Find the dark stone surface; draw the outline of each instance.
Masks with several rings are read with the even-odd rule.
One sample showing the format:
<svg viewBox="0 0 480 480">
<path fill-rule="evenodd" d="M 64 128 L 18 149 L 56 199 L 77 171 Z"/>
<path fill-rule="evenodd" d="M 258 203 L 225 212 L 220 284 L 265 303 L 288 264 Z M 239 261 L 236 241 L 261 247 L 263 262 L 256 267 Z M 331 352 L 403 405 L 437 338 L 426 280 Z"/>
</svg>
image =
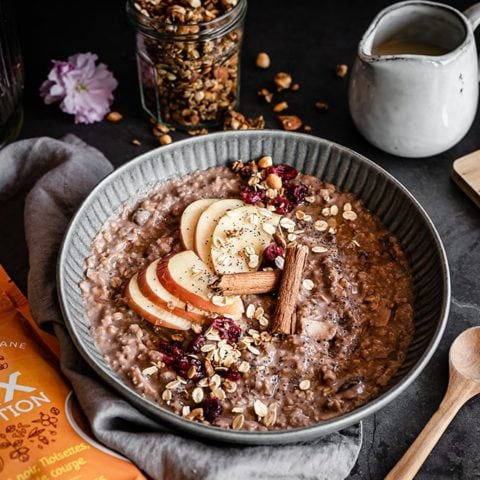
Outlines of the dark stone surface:
<svg viewBox="0 0 480 480">
<path fill-rule="evenodd" d="M 453 295 L 448 328 L 440 346 L 427 368 L 406 392 L 375 416 L 364 421 L 364 444 L 357 465 L 351 475 L 351 479 L 381 479 L 392 468 L 438 406 L 447 386 L 448 348 L 455 336 L 465 328 L 480 323 L 480 212 L 449 179 L 453 159 L 479 148 L 480 124 L 478 118 L 464 140 L 451 150 L 433 158 L 418 160 L 402 159 L 385 154 L 371 146 L 356 132 L 347 109 L 347 79 L 338 79 L 332 72 L 337 63 L 352 64 L 358 41 L 376 12 L 392 2 L 348 0 L 305 0 L 294 2 L 275 0 L 250 0 L 243 56 L 242 89 L 242 110 L 250 115 L 265 114 L 268 127 L 276 128 L 276 122 L 269 108 L 255 95 L 258 89 L 269 84 L 274 71 L 289 71 L 302 86 L 299 92 L 285 95 L 293 113 L 297 113 L 314 128 L 312 133 L 352 148 L 379 163 L 410 189 L 432 218 L 445 244 L 451 268 Z M 150 127 L 140 108 L 133 48 L 133 33 L 125 18 L 123 0 L 69 2 L 52 1 L 32 2 L 16 0 L 16 5 L 26 69 L 25 118 L 21 138 L 45 135 L 55 137 L 72 132 L 101 150 L 117 166 L 158 144 L 150 134 Z M 114 107 L 126 116 L 120 124 L 101 123 L 88 126 L 73 124 L 72 118 L 60 112 L 56 106 L 44 107 L 38 95 L 38 88 L 50 69 L 50 59 L 61 59 L 80 51 L 93 51 L 113 70 L 120 83 Z M 480 479 L 480 401 L 474 399 L 461 410 L 419 473 L 418 479 Z M 28 265 L 22 222 L 23 195 L 0 205 L 0 261 L 19 285 L 25 290 Z M 253 66 L 255 55 L 260 50 L 268 51 L 272 59 L 272 68 L 261 72 Z M 330 103 L 329 112 L 319 113 L 313 105 L 316 99 Z M 461 10 L 470 5 L 468 1 L 449 2 Z M 135 137 L 142 142 L 142 147 L 134 147 L 130 143 Z M 184 135 L 174 134 L 176 140 Z"/>
</svg>

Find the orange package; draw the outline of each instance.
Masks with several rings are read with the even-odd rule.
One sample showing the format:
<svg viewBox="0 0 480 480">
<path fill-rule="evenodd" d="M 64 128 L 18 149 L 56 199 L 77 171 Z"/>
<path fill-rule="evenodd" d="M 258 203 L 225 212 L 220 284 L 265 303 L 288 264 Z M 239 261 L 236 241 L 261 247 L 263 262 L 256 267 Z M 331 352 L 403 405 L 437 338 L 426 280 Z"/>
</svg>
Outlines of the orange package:
<svg viewBox="0 0 480 480">
<path fill-rule="evenodd" d="M 91 436 L 88 425 L 79 408 L 70 387 L 60 372 L 58 362 L 58 344 L 55 337 L 42 331 L 32 319 L 26 299 L 0 265 L 0 479 L 5 480 L 141 480 L 146 478 L 131 462 L 100 444 Z"/>
</svg>

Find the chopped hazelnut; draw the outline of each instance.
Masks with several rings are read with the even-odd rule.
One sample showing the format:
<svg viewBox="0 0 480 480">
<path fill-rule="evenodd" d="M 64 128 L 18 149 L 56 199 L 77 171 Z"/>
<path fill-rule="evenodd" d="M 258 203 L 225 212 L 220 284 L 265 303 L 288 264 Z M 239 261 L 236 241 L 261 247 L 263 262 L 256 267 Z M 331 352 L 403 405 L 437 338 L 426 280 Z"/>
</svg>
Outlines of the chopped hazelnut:
<svg viewBox="0 0 480 480">
<path fill-rule="evenodd" d="M 292 78 L 290 74 L 284 72 L 280 72 L 274 75 L 274 82 L 276 86 L 279 91 L 290 88 L 290 87 L 292 83 Z"/>
<path fill-rule="evenodd" d="M 288 108 L 288 103 L 285 101 L 283 101 L 278 103 L 273 107 L 273 111 L 277 113 L 281 112 L 286 109 Z"/>
<path fill-rule="evenodd" d="M 269 67 L 271 62 L 268 54 L 264 52 L 260 52 L 257 56 L 256 59 L 256 66 L 260 68 L 266 69 Z"/>
<path fill-rule="evenodd" d="M 123 115 L 120 113 L 116 111 L 111 111 L 106 117 L 107 121 L 115 123 L 120 121 L 123 119 Z"/>
<path fill-rule="evenodd" d="M 300 85 L 298 83 L 294 83 L 291 87 L 291 90 L 295 92 L 299 90 L 300 89 Z"/>
<path fill-rule="evenodd" d="M 303 129 L 304 129 L 305 132 L 310 132 L 312 131 L 312 127 L 309 125 L 304 125 Z"/>
<path fill-rule="evenodd" d="M 281 177 L 273 173 L 270 173 L 266 178 L 266 182 L 269 187 L 273 189 L 280 189 L 282 186 L 282 181 Z"/>
<path fill-rule="evenodd" d="M 163 134 L 165 135 L 160 136 L 159 141 L 161 145 L 167 145 L 172 143 L 172 141 L 173 141 L 171 136 L 167 134 Z"/>
<path fill-rule="evenodd" d="M 336 66 L 335 72 L 337 76 L 341 78 L 345 77 L 348 71 L 348 66 L 344 64 L 340 64 Z"/>
<path fill-rule="evenodd" d="M 134 139 L 131 141 L 132 145 L 137 146 L 141 146 L 141 142 L 138 139 Z"/>
<path fill-rule="evenodd" d="M 268 90 L 264 88 L 262 88 L 258 93 L 258 95 L 264 98 L 267 103 L 271 103 L 271 102 L 273 98 L 273 94 Z"/>
<path fill-rule="evenodd" d="M 279 116 L 277 117 L 283 129 L 287 131 L 293 131 L 297 130 L 301 127 L 303 123 L 302 121 L 298 116 L 294 115 L 282 115 L 284 116 Z"/>
<path fill-rule="evenodd" d="M 262 156 L 258 161 L 258 166 L 261 168 L 267 168 L 273 165 L 273 161 L 271 156 Z"/>
<path fill-rule="evenodd" d="M 327 111 L 329 109 L 329 105 L 328 104 L 323 102 L 318 101 L 315 103 L 315 107 L 320 111 Z"/>
</svg>

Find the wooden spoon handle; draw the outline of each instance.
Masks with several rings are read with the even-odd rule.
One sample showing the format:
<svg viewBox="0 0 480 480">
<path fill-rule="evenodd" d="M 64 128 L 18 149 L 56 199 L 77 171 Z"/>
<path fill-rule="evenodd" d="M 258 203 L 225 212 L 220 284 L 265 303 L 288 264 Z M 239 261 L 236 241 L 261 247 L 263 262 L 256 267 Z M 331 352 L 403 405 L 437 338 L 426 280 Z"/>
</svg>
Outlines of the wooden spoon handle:
<svg viewBox="0 0 480 480">
<path fill-rule="evenodd" d="M 416 439 L 393 469 L 389 473 L 384 480 L 412 480 L 450 423 L 464 403 L 473 395 L 470 387 L 460 380 L 458 383 L 451 383 L 443 400 L 438 409 Z"/>
</svg>

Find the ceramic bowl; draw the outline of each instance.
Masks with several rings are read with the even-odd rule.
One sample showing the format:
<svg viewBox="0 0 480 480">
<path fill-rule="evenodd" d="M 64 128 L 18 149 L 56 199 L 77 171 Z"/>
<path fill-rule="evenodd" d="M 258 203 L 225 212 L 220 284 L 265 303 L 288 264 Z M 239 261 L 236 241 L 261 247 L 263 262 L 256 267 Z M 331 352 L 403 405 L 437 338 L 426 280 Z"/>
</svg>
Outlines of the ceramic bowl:
<svg viewBox="0 0 480 480">
<path fill-rule="evenodd" d="M 138 409 L 181 433 L 213 441 L 241 444 L 280 444 L 310 440 L 354 424 L 382 408 L 403 392 L 421 372 L 437 347 L 445 327 L 449 310 L 450 284 L 448 265 L 444 249 L 434 226 L 422 207 L 400 183 L 374 163 L 349 149 L 325 140 L 302 134 L 274 131 L 246 131 L 218 133 L 186 140 L 156 149 L 136 158 L 115 171 L 98 184 L 77 211 L 66 233 L 58 264 L 58 293 L 66 324 L 75 345 L 86 361 L 101 378 Z M 134 204 L 160 182 L 198 170 L 225 164 L 233 160 L 257 158 L 264 154 L 271 154 L 276 162 L 289 163 L 301 171 L 337 185 L 341 190 L 354 192 L 384 223 L 397 237 L 407 256 L 413 277 L 415 333 L 404 363 L 381 394 L 360 408 L 336 418 L 303 428 L 269 432 L 244 432 L 203 425 L 180 417 L 139 395 L 110 368 L 93 340 L 79 284 L 84 277 L 85 265 L 94 237 L 108 219 L 117 215 L 126 203 Z"/>
</svg>

